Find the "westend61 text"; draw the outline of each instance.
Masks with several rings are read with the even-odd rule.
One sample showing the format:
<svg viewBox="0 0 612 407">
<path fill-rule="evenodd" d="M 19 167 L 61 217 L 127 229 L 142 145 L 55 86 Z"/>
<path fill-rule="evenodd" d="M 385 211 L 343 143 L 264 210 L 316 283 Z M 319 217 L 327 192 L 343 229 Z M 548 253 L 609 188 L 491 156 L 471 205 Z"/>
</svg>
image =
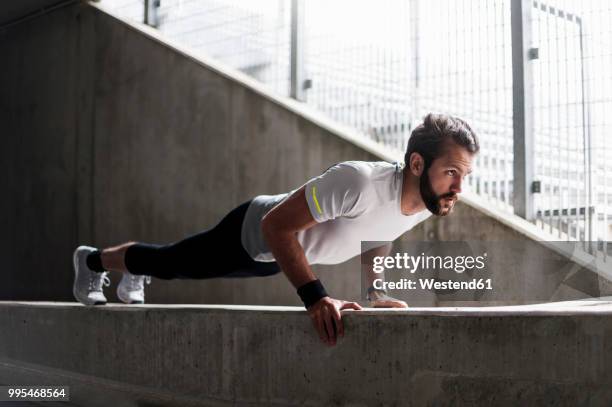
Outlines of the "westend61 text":
<svg viewBox="0 0 612 407">
<path fill-rule="evenodd" d="M 431 278 L 426 279 L 421 278 L 416 281 L 403 278 L 398 281 L 391 281 L 387 282 L 381 279 L 375 279 L 373 285 L 375 289 L 396 290 L 414 290 L 418 289 L 435 290 L 492 290 L 492 283 L 491 279 L 475 279 L 464 281 L 438 280 Z"/>
</svg>

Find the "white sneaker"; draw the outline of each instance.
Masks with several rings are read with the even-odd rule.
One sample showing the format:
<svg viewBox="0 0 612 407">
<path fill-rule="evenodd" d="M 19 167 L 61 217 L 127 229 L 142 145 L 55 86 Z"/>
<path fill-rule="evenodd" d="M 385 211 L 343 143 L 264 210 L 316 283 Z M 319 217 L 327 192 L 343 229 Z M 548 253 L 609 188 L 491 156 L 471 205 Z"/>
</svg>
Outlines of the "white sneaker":
<svg viewBox="0 0 612 407">
<path fill-rule="evenodd" d="M 145 300 L 144 286 L 145 280 L 147 284 L 151 284 L 151 277 L 143 275 L 135 275 L 126 271 L 122 273 L 122 278 L 117 288 L 117 297 L 123 302 L 127 304 L 144 304 Z"/>
<path fill-rule="evenodd" d="M 73 258 L 73 263 L 75 274 L 73 289 L 73 295 L 78 301 L 85 305 L 102 305 L 106 304 L 107 300 L 103 293 L 103 286 L 110 286 L 110 280 L 108 277 L 108 272 L 95 272 L 88 267 L 86 261 L 88 255 L 98 249 L 87 246 L 80 246 L 74 251 Z"/>
</svg>

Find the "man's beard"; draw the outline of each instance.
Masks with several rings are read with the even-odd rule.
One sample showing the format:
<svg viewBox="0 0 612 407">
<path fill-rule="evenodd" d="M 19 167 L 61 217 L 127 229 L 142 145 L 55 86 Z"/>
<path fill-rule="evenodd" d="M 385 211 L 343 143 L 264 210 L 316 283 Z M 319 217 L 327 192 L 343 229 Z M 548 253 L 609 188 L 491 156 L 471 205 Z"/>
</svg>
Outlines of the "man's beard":
<svg viewBox="0 0 612 407">
<path fill-rule="evenodd" d="M 448 198 L 457 199 L 456 193 L 450 192 L 440 195 L 436 195 L 434 191 L 428 175 L 428 168 L 426 168 L 420 178 L 420 190 L 421 196 L 428 210 L 437 216 L 445 216 L 449 214 L 452 208 L 452 205 L 446 212 L 442 212 L 444 208 L 440 205 L 442 200 Z"/>
</svg>

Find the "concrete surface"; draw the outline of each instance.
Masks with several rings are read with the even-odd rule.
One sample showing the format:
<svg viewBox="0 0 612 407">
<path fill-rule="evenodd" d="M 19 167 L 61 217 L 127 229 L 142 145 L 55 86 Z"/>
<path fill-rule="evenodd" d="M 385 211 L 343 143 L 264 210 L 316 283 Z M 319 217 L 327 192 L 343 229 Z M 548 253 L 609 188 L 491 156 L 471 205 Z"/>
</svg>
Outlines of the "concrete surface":
<svg viewBox="0 0 612 407">
<path fill-rule="evenodd" d="M 3 57 L 3 73 L 0 77 L 0 119 L 3 124 L 3 147 L 0 151 L 0 188 L 10 194 L 11 199 L 0 200 L 3 227 L 0 231 L 0 254 L 5 281 L 0 287 L 0 299 L 72 301 L 71 251 L 79 244 L 106 246 L 129 240 L 166 244 L 215 225 L 226 212 L 254 195 L 280 193 L 297 187 L 338 161 L 389 159 L 389 155 L 367 142 L 359 140 L 310 113 L 297 102 L 268 95 L 260 87 L 239 74 L 167 44 L 146 27 L 125 23 L 93 6 L 80 3 L 0 31 L 0 53 Z M 283 274 L 263 280 L 155 281 L 147 290 L 148 301 L 161 302 L 299 305 L 299 300 Z M 453 216 L 426 222 L 404 237 L 410 239 L 525 239 L 525 235 L 473 203 L 459 206 Z M 585 284 L 565 283 L 565 276 L 545 272 L 532 287 L 542 298 L 558 300 L 610 294 L 610 284 L 586 272 Z M 347 299 L 358 299 L 360 291 L 359 258 L 338 266 L 314 267 L 331 294 Z M 414 300 L 422 305 L 445 305 L 454 299 L 432 296 Z M 520 275 L 501 275 L 512 289 L 523 289 L 511 283 L 522 280 Z M 516 291 L 515 302 L 526 301 L 522 292 Z M 114 287 L 106 292 L 110 300 L 115 300 Z M 114 285 L 120 277 L 111 275 Z"/>
<path fill-rule="evenodd" d="M 1 302 L 0 312 L 0 383 L 22 384 L 59 383 L 71 385 L 71 403 L 92 406 L 212 405 L 465 406 L 526 406 L 535 405 L 574 406 L 606 406 L 612 404 L 612 300 L 604 300 L 493 308 L 424 308 L 394 311 L 369 309 L 361 312 L 344 311 L 346 337 L 333 348 L 320 344 L 305 312 L 297 307 L 271 307 L 180 305 L 109 306 L 90 308 L 71 303 Z"/>
<path fill-rule="evenodd" d="M 20 0 L 18 1 L 6 1 L 0 2 L 0 27 L 9 24 L 13 23 L 22 18 L 32 16 L 37 13 L 41 13 L 55 6 L 66 3 L 70 0 Z"/>
</svg>

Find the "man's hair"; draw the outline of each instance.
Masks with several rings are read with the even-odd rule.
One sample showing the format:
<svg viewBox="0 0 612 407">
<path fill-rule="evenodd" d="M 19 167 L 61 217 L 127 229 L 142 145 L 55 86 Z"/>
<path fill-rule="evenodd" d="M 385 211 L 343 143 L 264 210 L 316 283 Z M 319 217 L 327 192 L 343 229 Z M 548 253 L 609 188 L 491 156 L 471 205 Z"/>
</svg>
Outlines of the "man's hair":
<svg viewBox="0 0 612 407">
<path fill-rule="evenodd" d="M 463 147 L 472 154 L 478 153 L 480 147 L 477 137 L 467 122 L 459 118 L 448 115 L 430 113 L 425 116 L 423 123 L 414 128 L 409 139 L 406 153 L 404 158 L 405 166 L 409 166 L 410 155 L 415 152 L 420 154 L 425 159 L 425 167 L 428 168 L 434 160 L 443 154 L 448 142 L 452 141 L 458 145 Z"/>
</svg>

